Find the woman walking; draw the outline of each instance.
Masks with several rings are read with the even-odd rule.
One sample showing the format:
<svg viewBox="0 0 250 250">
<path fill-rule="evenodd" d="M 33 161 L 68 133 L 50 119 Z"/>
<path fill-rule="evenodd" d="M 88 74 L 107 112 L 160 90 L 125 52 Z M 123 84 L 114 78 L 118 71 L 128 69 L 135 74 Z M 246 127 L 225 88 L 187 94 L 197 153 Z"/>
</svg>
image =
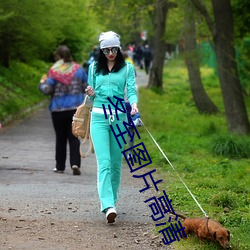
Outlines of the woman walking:
<svg viewBox="0 0 250 250">
<path fill-rule="evenodd" d="M 86 92 L 93 101 L 93 107 L 91 117 L 91 122 L 90 131 L 96 156 L 98 169 L 97 178 L 97 185 L 101 206 L 101 210 L 106 216 L 108 223 L 113 223 L 117 215 L 115 204 L 118 198 L 118 191 L 120 184 L 122 160 L 122 151 L 125 144 L 121 141 L 122 148 L 120 148 L 110 127 L 111 124 L 116 134 L 118 132 L 116 125 L 117 123 L 121 129 L 124 121 L 128 121 L 126 113 L 118 113 L 119 118 L 115 115 L 108 115 L 106 120 L 103 106 L 106 110 L 105 113 L 109 114 L 108 106 L 110 105 L 108 98 L 114 103 L 117 102 L 114 96 L 124 99 L 124 93 L 126 88 L 127 97 L 131 105 L 131 115 L 138 113 L 137 102 L 137 97 L 135 85 L 135 71 L 132 64 L 126 63 L 121 52 L 120 41 L 120 36 L 113 31 L 103 32 L 99 37 L 100 47 L 100 52 L 97 60 L 89 66 L 88 81 L 89 86 L 86 88 Z M 121 103 L 117 106 L 122 109 Z M 112 110 L 112 114 L 115 114 L 115 110 Z"/>
<path fill-rule="evenodd" d="M 55 153 L 56 165 L 53 171 L 56 173 L 64 173 L 66 167 L 67 145 L 67 140 L 69 143 L 70 166 L 73 171 L 73 175 L 79 175 L 81 174 L 80 170 L 81 160 L 79 149 L 80 144 L 78 139 L 72 133 L 72 118 L 78 106 L 83 103 L 84 95 L 84 89 L 86 86 L 87 78 L 87 74 L 80 65 L 73 61 L 70 50 L 67 46 L 59 46 L 56 50 L 54 54 L 56 62 L 50 69 L 48 73 L 48 76 L 41 80 L 39 87 L 42 93 L 52 96 L 51 97 L 49 108 L 56 136 L 56 151 Z"/>
</svg>

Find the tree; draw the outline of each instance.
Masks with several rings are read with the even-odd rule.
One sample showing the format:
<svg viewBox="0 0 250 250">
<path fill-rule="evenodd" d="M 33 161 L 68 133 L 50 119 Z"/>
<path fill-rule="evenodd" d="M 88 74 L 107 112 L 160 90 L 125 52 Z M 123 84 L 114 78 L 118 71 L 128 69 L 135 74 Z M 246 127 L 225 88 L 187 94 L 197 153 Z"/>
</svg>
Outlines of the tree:
<svg viewBox="0 0 250 250">
<path fill-rule="evenodd" d="M 173 7 L 174 7 L 178 6 L 174 3 L 170 2 L 167 0 L 157 0 L 156 3 L 155 27 L 155 31 L 153 45 L 154 53 L 152 65 L 150 72 L 148 87 L 150 88 L 152 87 L 156 87 L 162 89 L 163 85 L 162 76 L 163 78 L 163 70 L 165 58 L 166 48 L 166 43 L 164 39 L 164 37 L 166 29 L 166 23 L 168 10 Z"/>
<path fill-rule="evenodd" d="M 36 7 L 34 10 L 34 2 L 30 0 L 24 2 L 11 0 L 2 0 L 0 3 L 0 8 L 4 14 L 12 13 L 4 20 L 0 20 L 0 50 L 4 57 L 1 56 L 1 64 L 8 68 L 10 59 L 16 59 L 26 61 L 33 57 L 37 58 L 37 54 L 38 50 L 43 52 L 45 48 L 45 43 L 48 47 L 52 45 L 57 33 L 56 30 L 53 36 L 49 34 L 46 24 L 48 19 L 44 19 L 44 15 L 47 5 L 38 0 L 36 3 Z M 50 10 L 48 6 L 46 14 L 50 15 Z"/>
<path fill-rule="evenodd" d="M 118 33 L 121 37 L 122 46 L 125 50 L 126 45 L 132 42 L 139 43 L 141 42 L 140 33 L 147 27 L 148 34 L 151 35 L 152 26 L 152 19 L 154 15 L 154 4 L 155 0 L 142 0 L 138 1 L 130 0 L 124 0 L 120 1 L 114 0 L 110 0 L 107 5 L 107 0 L 93 0 L 92 5 L 97 17 L 98 22 L 102 25 L 103 29 L 100 31 L 112 30 Z"/>
<path fill-rule="evenodd" d="M 94 29 L 89 27 L 95 26 L 95 20 L 91 15 L 92 11 L 85 11 L 89 1 L 82 0 L 71 2 L 62 0 L 52 1 L 36 0 L 34 9 L 34 0 L 19 1 L 13 0 L 1 0 L 0 3 L 0 63 L 8 68 L 11 59 L 27 62 L 37 59 L 48 60 L 55 48 L 60 44 L 65 43 L 71 50 L 74 58 L 82 60 L 83 50 L 87 48 L 91 48 L 94 35 Z"/>
<path fill-rule="evenodd" d="M 212 0 L 212 4 L 214 16 L 214 22 L 203 3 L 199 0 L 191 0 L 194 5 L 197 9 L 204 17 L 212 35 L 218 68 L 218 73 L 221 86 L 224 105 L 228 129 L 231 132 L 239 134 L 250 134 L 250 125 L 244 100 L 243 93 L 238 74 L 234 44 L 233 19 L 232 9 L 231 7 L 230 0 Z"/>
<path fill-rule="evenodd" d="M 200 59 L 198 51 L 197 53 L 196 34 L 195 16 L 190 14 L 193 13 L 193 7 L 188 2 L 185 8 L 185 22 L 184 35 L 185 45 L 184 50 L 185 48 L 186 62 L 188 71 L 189 79 L 191 90 L 196 106 L 200 113 L 207 113 L 209 114 L 218 112 L 218 108 L 216 106 L 211 100 L 207 94 L 202 83 L 200 72 Z"/>
</svg>

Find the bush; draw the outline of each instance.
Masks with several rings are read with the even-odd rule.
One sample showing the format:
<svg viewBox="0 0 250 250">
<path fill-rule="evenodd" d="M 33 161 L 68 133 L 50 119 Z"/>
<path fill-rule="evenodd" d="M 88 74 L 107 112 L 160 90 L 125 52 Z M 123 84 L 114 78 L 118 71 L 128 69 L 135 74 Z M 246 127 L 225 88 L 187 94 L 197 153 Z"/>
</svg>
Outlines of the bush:
<svg viewBox="0 0 250 250">
<path fill-rule="evenodd" d="M 242 138 L 238 136 L 234 135 L 228 135 L 224 136 L 220 136 L 213 139 L 211 145 L 211 150 L 213 154 L 233 159 L 248 158 L 250 157 L 250 151 L 249 140 L 247 143 L 247 138 Z"/>
<path fill-rule="evenodd" d="M 211 200 L 211 204 L 224 209 L 225 208 L 233 209 L 236 208 L 237 205 L 232 193 L 226 192 L 222 192 L 218 194 L 216 194 L 214 195 Z"/>
<path fill-rule="evenodd" d="M 42 74 L 46 73 L 48 68 L 48 64 L 38 61 L 33 62 L 31 66 L 17 61 L 12 61 L 9 68 L 0 67 L 0 122 L 6 124 L 8 116 L 19 117 L 22 112 L 23 111 L 32 107 L 39 103 L 46 98 L 38 89 L 38 85 Z"/>
</svg>

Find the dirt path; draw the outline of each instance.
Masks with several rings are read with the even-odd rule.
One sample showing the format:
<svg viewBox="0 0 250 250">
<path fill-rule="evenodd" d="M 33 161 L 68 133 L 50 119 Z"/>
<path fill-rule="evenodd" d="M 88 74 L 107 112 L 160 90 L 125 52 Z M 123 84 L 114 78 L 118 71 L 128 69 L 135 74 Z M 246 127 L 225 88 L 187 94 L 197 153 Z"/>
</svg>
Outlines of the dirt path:
<svg viewBox="0 0 250 250">
<path fill-rule="evenodd" d="M 65 174 L 56 174 L 52 172 L 54 165 L 54 134 L 48 109 L 44 108 L 12 127 L 1 129 L 0 134 L 0 250 L 15 249 L 48 249 L 59 250 L 68 249 L 72 250 L 85 249 L 173 249 L 172 245 L 164 246 L 160 237 L 155 236 L 153 232 L 154 224 L 150 217 L 151 213 L 149 208 L 143 201 L 152 196 L 154 191 L 139 192 L 145 185 L 142 180 L 133 178 L 126 164 L 123 169 L 123 177 L 119 201 L 117 205 L 118 217 L 115 225 L 107 225 L 104 215 L 99 212 L 99 201 L 96 186 L 96 162 L 93 154 L 82 161 L 82 176 L 73 176 L 68 165 Z"/>
</svg>

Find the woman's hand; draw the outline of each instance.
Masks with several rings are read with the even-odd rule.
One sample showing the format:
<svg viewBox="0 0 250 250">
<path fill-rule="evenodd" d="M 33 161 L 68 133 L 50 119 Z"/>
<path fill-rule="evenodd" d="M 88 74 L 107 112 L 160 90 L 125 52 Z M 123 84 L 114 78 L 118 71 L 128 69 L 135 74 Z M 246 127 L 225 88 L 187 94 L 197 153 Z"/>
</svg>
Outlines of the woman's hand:
<svg viewBox="0 0 250 250">
<path fill-rule="evenodd" d="M 47 76 L 48 75 L 44 74 L 41 79 L 40 82 L 41 84 L 45 83 L 46 79 L 47 81 Z"/>
<path fill-rule="evenodd" d="M 133 116 L 134 115 L 138 112 L 137 103 L 133 103 L 131 106 L 131 115 Z"/>
<path fill-rule="evenodd" d="M 85 91 L 88 96 L 90 96 L 94 97 L 95 96 L 95 92 L 93 88 L 91 86 L 87 86 L 87 89 L 86 87 Z"/>
</svg>

